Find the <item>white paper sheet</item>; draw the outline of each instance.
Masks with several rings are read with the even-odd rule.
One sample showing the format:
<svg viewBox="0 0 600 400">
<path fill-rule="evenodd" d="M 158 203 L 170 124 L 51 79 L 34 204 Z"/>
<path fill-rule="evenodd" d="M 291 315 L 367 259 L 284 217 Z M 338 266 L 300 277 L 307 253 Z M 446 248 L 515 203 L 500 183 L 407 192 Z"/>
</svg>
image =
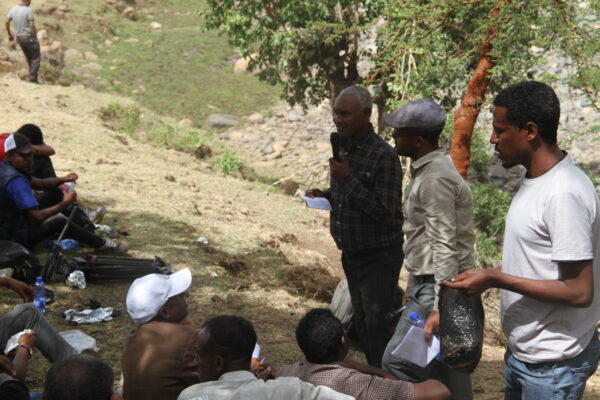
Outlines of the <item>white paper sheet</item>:
<svg viewBox="0 0 600 400">
<path fill-rule="evenodd" d="M 327 210 L 332 210 L 330 203 L 328 199 L 323 197 L 316 197 L 312 198 L 307 196 L 300 196 L 300 198 L 304 200 L 306 203 L 307 207 L 316 209 Z"/>
<path fill-rule="evenodd" d="M 414 326 L 412 326 L 409 330 L 401 343 L 392 351 L 392 355 L 415 364 L 421 367 L 425 367 L 430 363 L 432 359 L 436 357 L 440 350 L 440 341 L 435 335 L 430 342 L 425 342 L 425 330 Z"/>
</svg>

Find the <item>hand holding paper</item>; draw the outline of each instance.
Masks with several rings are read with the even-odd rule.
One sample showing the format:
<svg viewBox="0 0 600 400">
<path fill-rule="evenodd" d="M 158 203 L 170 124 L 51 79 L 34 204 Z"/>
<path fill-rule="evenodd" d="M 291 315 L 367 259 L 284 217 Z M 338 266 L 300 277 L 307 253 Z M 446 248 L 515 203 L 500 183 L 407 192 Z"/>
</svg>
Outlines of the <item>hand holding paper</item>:
<svg viewBox="0 0 600 400">
<path fill-rule="evenodd" d="M 392 355 L 413 363 L 421 367 L 427 366 L 433 358 L 435 358 L 440 351 L 440 341 L 435 335 L 430 342 L 425 341 L 425 330 L 418 327 L 412 326 L 400 344 L 392 351 Z"/>
</svg>

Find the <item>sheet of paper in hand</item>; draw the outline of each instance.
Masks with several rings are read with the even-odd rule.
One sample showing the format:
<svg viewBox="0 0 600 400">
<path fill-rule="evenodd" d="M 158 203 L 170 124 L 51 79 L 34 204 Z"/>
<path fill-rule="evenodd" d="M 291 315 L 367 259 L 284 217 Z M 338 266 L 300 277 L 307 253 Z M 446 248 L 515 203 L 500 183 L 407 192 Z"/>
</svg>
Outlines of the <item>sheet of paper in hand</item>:
<svg viewBox="0 0 600 400">
<path fill-rule="evenodd" d="M 401 343 L 392 351 L 392 355 L 422 367 L 426 366 L 436 357 L 440 350 L 440 342 L 438 338 L 434 336 L 430 342 L 425 342 L 425 330 L 419 327 L 411 326 Z"/>
<path fill-rule="evenodd" d="M 307 196 L 300 196 L 300 198 L 304 200 L 306 203 L 307 207 L 316 209 L 327 210 L 329 211 L 332 210 L 331 205 L 328 199 L 323 197 L 316 197 L 312 198 Z"/>
</svg>

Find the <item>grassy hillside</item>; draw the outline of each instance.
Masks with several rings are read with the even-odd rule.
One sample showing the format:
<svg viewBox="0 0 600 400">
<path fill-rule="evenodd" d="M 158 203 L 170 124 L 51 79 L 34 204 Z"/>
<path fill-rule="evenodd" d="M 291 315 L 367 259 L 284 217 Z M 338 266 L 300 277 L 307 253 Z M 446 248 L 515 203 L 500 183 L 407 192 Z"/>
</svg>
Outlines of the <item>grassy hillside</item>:
<svg viewBox="0 0 600 400">
<path fill-rule="evenodd" d="M 256 77 L 233 74 L 233 63 L 239 57 L 216 32 L 203 32 L 199 26 L 201 19 L 198 12 L 203 5 L 202 1 L 183 0 L 137 1 L 135 21 L 125 18 L 105 1 L 72 0 L 66 3 L 71 10 L 62 17 L 43 12 L 55 5 L 63 4 L 57 0 L 49 0 L 39 7 L 38 26 L 49 28 L 51 37 L 58 39 L 65 48 L 74 48 L 83 52 L 91 51 L 98 56 L 98 60 L 67 60 L 67 68 L 76 70 L 80 80 L 91 82 L 99 89 L 112 91 L 134 98 L 141 104 L 160 114 L 192 119 L 198 127 L 210 113 L 226 113 L 240 116 L 267 109 L 278 99 L 278 89 L 259 82 Z M 93 70 L 81 66 L 92 62 L 99 64 L 102 70 Z M 153 29 L 150 25 L 153 21 L 162 24 L 162 29 Z"/>
</svg>

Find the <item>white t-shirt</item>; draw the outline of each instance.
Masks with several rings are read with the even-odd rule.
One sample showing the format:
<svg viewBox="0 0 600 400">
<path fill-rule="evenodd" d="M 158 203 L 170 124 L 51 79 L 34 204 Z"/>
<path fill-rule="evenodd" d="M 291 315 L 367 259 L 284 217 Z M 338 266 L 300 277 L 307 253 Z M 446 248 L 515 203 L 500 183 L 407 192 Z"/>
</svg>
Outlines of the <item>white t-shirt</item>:
<svg viewBox="0 0 600 400">
<path fill-rule="evenodd" d="M 31 8 L 27 6 L 23 5 L 18 5 L 11 8 L 6 18 L 13 21 L 14 32 L 15 36 L 31 36 L 32 34 L 31 28 L 29 26 L 29 21 L 35 20 L 34 14 Z"/>
<path fill-rule="evenodd" d="M 575 357 L 589 344 L 600 316 L 600 201 L 591 181 L 576 165 L 567 154 L 560 162 L 543 175 L 533 179 L 525 179 L 512 201 L 506 220 L 502 268 L 505 273 L 521 277 L 543 280 L 555 280 L 559 278 L 558 262 L 593 260 L 594 288 L 594 301 L 588 308 L 576 308 L 548 303 L 505 290 L 501 290 L 501 307 L 502 329 L 508 340 L 508 346 L 516 358 L 525 362 L 557 361 Z"/>
</svg>

